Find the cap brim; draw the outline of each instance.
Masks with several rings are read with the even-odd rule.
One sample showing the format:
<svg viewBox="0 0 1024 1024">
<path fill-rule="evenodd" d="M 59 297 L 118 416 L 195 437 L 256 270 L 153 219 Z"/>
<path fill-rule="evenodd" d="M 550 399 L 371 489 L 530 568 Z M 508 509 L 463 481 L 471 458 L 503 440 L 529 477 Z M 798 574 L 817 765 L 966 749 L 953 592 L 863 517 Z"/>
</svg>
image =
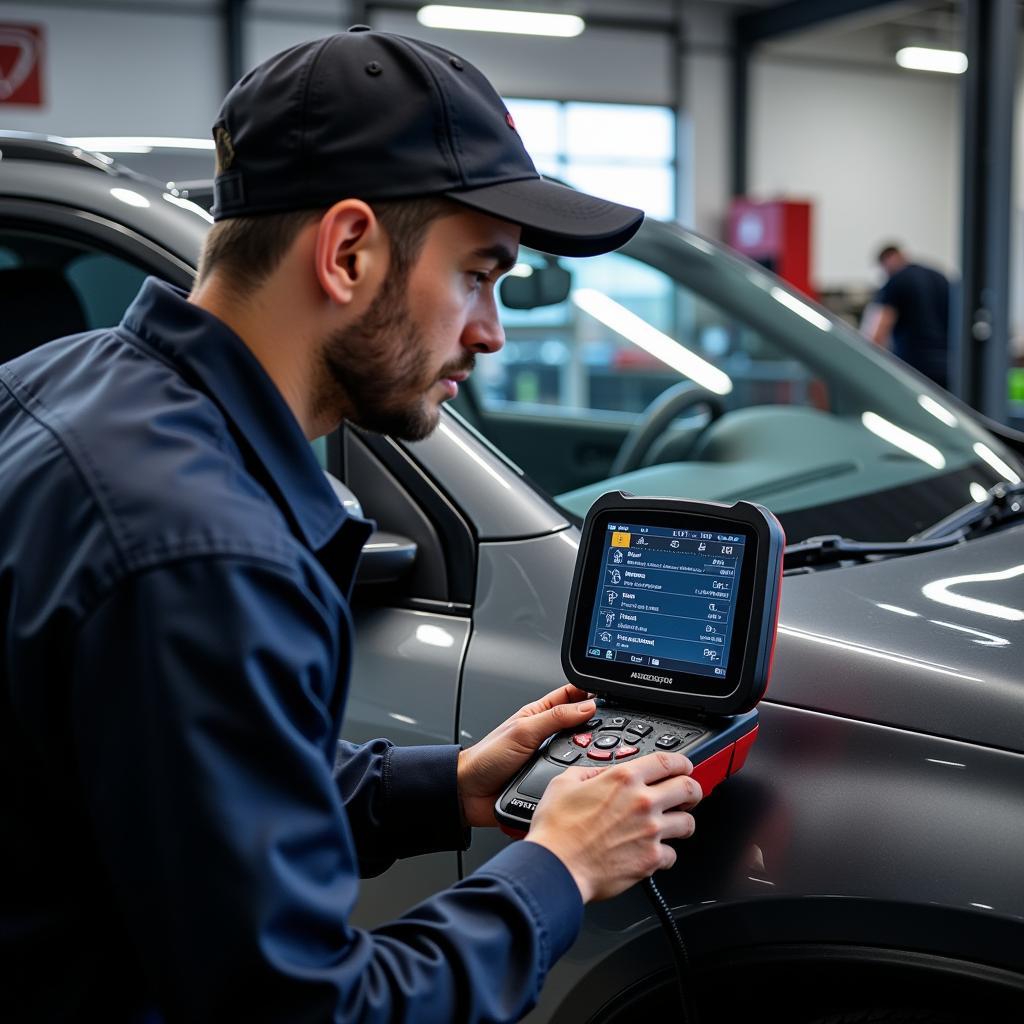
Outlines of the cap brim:
<svg viewBox="0 0 1024 1024">
<path fill-rule="evenodd" d="M 545 178 L 532 178 L 446 194 L 449 198 L 477 210 L 522 226 L 521 243 L 547 253 L 564 256 L 592 256 L 619 249 L 637 232 L 644 218 L 643 211 L 595 197 Z"/>
</svg>

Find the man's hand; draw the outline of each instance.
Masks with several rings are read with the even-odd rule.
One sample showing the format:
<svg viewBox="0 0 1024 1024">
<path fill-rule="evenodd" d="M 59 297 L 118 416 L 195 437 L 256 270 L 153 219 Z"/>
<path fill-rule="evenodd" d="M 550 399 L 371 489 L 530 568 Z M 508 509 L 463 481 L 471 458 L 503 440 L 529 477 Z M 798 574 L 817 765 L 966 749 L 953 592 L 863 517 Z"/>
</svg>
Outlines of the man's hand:
<svg viewBox="0 0 1024 1024">
<path fill-rule="evenodd" d="M 481 740 L 460 753 L 458 768 L 458 789 L 466 822 L 473 826 L 495 826 L 494 803 L 513 776 L 528 760 L 546 738 L 556 732 L 582 725 L 595 713 L 596 705 L 586 692 L 570 684 L 566 684 L 518 711 Z"/>
<path fill-rule="evenodd" d="M 882 348 L 891 348 L 891 335 L 897 319 L 897 312 L 895 308 L 887 305 L 870 304 L 863 313 L 861 331 L 872 342 Z"/>
<path fill-rule="evenodd" d="M 570 768 L 551 781 L 537 807 L 526 840 L 540 844 L 559 857 L 576 882 L 584 902 L 609 898 L 627 889 L 637 881 L 675 863 L 676 851 L 664 841 L 691 836 L 696 825 L 689 811 L 702 799 L 701 786 L 689 776 L 693 768 L 687 757 L 677 753 L 658 752 L 610 768 Z"/>
</svg>

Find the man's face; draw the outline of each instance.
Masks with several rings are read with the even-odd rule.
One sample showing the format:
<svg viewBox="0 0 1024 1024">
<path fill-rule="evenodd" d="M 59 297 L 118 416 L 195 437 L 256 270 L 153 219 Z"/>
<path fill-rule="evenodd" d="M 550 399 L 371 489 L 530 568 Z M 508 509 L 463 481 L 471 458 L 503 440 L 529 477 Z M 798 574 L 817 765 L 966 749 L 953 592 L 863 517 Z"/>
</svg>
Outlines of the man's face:
<svg viewBox="0 0 1024 1024">
<path fill-rule="evenodd" d="M 520 227 L 467 209 L 431 222 L 417 261 L 407 274 L 390 272 L 368 310 L 358 321 L 329 335 L 322 350 L 330 386 L 352 411 L 348 417 L 359 426 L 407 440 L 424 438 L 438 425 L 441 402 L 454 397 L 474 366 L 476 354 L 498 351 L 505 341 L 493 294 L 498 277 L 515 263 Z"/>
<path fill-rule="evenodd" d="M 879 261 L 886 275 L 891 277 L 906 264 L 905 257 L 900 252 L 895 252 L 889 254 Z"/>
</svg>

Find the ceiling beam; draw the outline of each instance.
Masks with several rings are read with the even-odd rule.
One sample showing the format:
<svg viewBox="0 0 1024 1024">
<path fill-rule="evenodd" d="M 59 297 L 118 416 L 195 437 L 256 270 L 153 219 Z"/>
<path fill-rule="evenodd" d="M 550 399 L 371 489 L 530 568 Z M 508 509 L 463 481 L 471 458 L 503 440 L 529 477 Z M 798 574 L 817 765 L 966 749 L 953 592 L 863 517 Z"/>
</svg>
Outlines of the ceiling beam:
<svg viewBox="0 0 1024 1024">
<path fill-rule="evenodd" d="M 749 47 L 783 35 L 811 28 L 829 22 L 861 13 L 872 8 L 894 4 L 894 0 L 790 0 L 777 6 L 749 12 L 738 16 L 735 22 L 737 41 Z"/>
</svg>

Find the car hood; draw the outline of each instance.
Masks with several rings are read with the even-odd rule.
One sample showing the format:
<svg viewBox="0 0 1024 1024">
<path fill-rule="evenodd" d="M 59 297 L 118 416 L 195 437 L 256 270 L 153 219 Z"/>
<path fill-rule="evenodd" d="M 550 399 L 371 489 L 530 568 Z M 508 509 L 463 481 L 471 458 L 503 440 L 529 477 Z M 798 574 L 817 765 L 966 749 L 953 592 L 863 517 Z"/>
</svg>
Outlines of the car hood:
<svg viewBox="0 0 1024 1024">
<path fill-rule="evenodd" d="M 1024 658 L 1024 525 L 947 549 L 870 564 L 787 577 L 784 582 L 776 655 L 767 699 L 771 701 L 1024 753 Z"/>
</svg>

